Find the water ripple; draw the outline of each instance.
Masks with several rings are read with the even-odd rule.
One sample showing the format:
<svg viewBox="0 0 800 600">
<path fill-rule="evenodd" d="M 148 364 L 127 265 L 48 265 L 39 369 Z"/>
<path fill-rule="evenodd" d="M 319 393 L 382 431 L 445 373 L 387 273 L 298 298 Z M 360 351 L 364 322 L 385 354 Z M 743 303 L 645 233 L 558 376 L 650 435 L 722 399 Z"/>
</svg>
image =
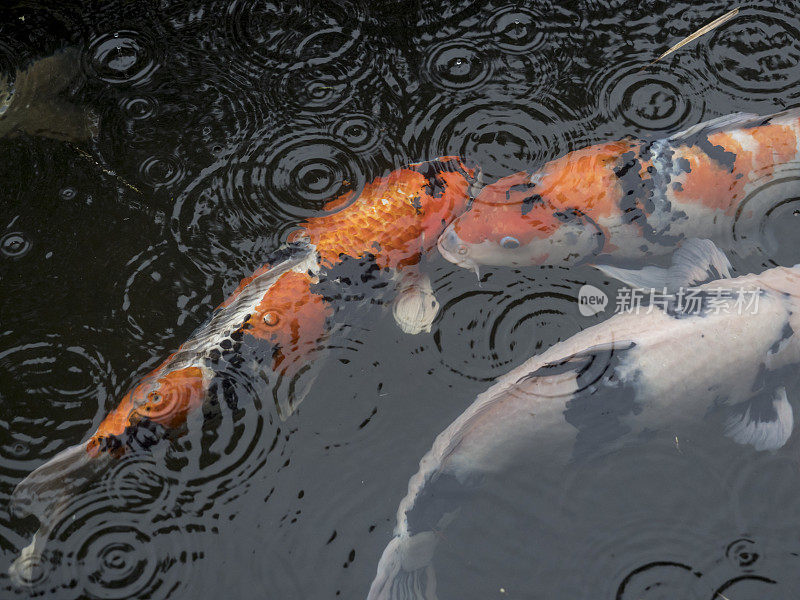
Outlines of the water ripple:
<svg viewBox="0 0 800 600">
<path fill-rule="evenodd" d="M 530 101 L 522 106 L 512 98 L 503 95 L 490 98 L 480 96 L 464 101 L 456 101 L 440 98 L 409 123 L 403 140 L 414 154 L 422 157 L 452 155 L 460 156 L 469 163 L 480 165 L 485 177 L 499 177 L 540 164 L 563 153 L 565 149 L 564 136 L 552 124 L 564 121 L 564 116 L 545 105 Z"/>
<path fill-rule="evenodd" d="M 96 38 L 91 42 L 88 52 L 88 68 L 98 79 L 111 84 L 141 85 L 148 82 L 159 67 L 154 41 L 147 36 L 137 32 L 128 30 L 122 30 L 112 33 L 107 33 Z"/>
<path fill-rule="evenodd" d="M 98 425 L 105 412 L 105 402 L 115 382 L 111 367 L 102 355 L 90 348 L 84 348 L 52 334 L 41 341 L 14 345 L 8 337 L 4 338 L 6 349 L 0 352 L 0 367 L 5 375 L 0 386 L 0 404 L 6 417 L 0 420 L 0 453 L 4 466 L 2 480 L 15 484 L 47 458 L 56 454 L 82 437 L 86 431 Z"/>
<path fill-rule="evenodd" d="M 180 247 L 188 250 L 193 260 L 203 259 L 197 264 L 203 272 L 219 274 L 244 273 L 249 262 L 257 262 L 282 242 L 287 230 L 299 220 L 319 215 L 328 201 L 351 191 L 356 195 L 378 169 L 370 157 L 351 148 L 344 140 L 320 130 L 308 128 L 303 131 L 291 133 L 276 132 L 266 139 L 253 144 L 235 158 L 218 162 L 189 184 L 175 202 L 173 210 L 173 234 Z M 249 264 L 250 271 L 261 264 Z"/>
<path fill-rule="evenodd" d="M 330 134 L 351 150 L 358 153 L 368 153 L 377 148 L 384 140 L 384 135 L 375 119 L 369 115 L 353 113 L 344 115 L 338 118 L 330 128 Z"/>
<path fill-rule="evenodd" d="M 493 43 L 500 49 L 506 52 L 518 54 L 528 53 L 533 51 L 546 43 L 548 36 L 542 26 L 545 19 L 541 13 L 541 9 L 515 5 L 510 5 L 495 12 L 487 25 Z"/>
<path fill-rule="evenodd" d="M 481 289 L 470 291 L 458 291 L 456 296 L 447 298 L 456 290 L 468 289 L 467 280 L 476 276 L 465 271 L 449 274 L 434 283 L 442 303 L 441 316 L 433 333 L 437 349 L 441 353 L 443 363 L 451 370 L 467 378 L 483 381 L 490 381 L 543 349 L 541 331 L 546 327 L 549 339 L 560 339 L 558 331 L 573 332 L 580 320 L 577 308 L 578 285 L 554 280 L 548 271 L 542 270 L 535 278 L 516 270 L 512 274 L 494 273 L 490 284 L 484 283 Z"/>
<path fill-rule="evenodd" d="M 259 72 L 265 67 L 284 69 L 299 64 L 316 67 L 337 60 L 348 54 L 359 42 L 361 35 L 359 23 L 346 8 L 333 5 L 327 6 L 309 6 L 305 8 L 298 5 L 292 6 L 285 3 L 264 0 L 252 1 L 234 0 L 224 10 L 227 43 L 234 48 L 252 72 Z"/>
<path fill-rule="evenodd" d="M 156 115 L 158 110 L 158 102 L 154 97 L 148 96 L 132 96 L 122 101 L 122 110 L 133 120 L 146 120 Z"/>
<path fill-rule="evenodd" d="M 780 265 L 795 264 L 797 260 L 796 247 L 791 237 L 800 217 L 800 166 L 796 163 L 791 163 L 773 172 L 771 168 L 765 172 L 754 174 L 758 178 L 749 184 L 750 192 L 741 200 L 734 216 L 732 231 L 732 239 L 743 248 L 743 253 L 754 253 L 764 267 L 769 268 Z"/>
<path fill-rule="evenodd" d="M 160 598 L 179 597 L 193 577 L 193 561 L 186 559 L 189 551 L 195 556 L 202 554 L 199 549 L 188 545 L 193 541 L 191 536 L 174 526 L 160 527 L 157 522 L 128 512 L 116 513 L 109 511 L 110 506 L 103 492 L 103 486 L 95 486 L 72 499 L 53 531 L 44 556 L 46 562 L 66 587 L 77 586 L 82 595 L 97 599 L 108 598 L 118 599 L 155 596 Z"/>
<path fill-rule="evenodd" d="M 711 75 L 731 96 L 748 100 L 759 99 L 773 101 L 776 94 L 790 91 L 800 83 L 800 20 L 795 12 L 777 3 L 769 8 L 743 7 L 740 15 L 714 32 L 704 56 Z"/>
<path fill-rule="evenodd" d="M 680 65 L 669 65 L 660 63 L 650 66 L 637 60 L 612 60 L 609 67 L 595 76 L 590 84 L 590 88 L 598 101 L 600 114 L 604 120 L 621 120 L 620 128 L 631 133 L 674 132 L 703 120 L 706 103 L 706 92 L 698 84 L 699 75 Z"/>
<path fill-rule="evenodd" d="M 79 584 L 92 597 L 124 600 L 122 599 L 152 594 L 159 567 L 151 553 L 152 542 L 150 536 L 130 526 L 110 525 L 104 528 L 98 528 L 91 531 L 82 542 L 77 552 L 77 560 L 88 568 L 79 570 Z"/>
<path fill-rule="evenodd" d="M 167 242 L 163 242 L 157 246 L 152 246 L 141 252 L 129 261 L 122 279 L 124 283 L 121 308 L 125 318 L 127 333 L 130 339 L 157 345 L 155 350 L 166 348 L 172 350 L 180 344 L 187 332 L 204 320 L 210 309 L 213 281 L 199 273 L 194 265 L 177 255 Z M 169 324 L 160 331 L 154 329 L 150 321 L 152 314 L 168 314 L 171 318 L 160 321 Z M 177 301 L 173 307 L 167 306 L 163 300 L 173 298 Z"/>
<path fill-rule="evenodd" d="M 25 236 L 24 232 L 16 231 L 12 231 L 6 233 L 0 237 L 0 254 L 6 258 L 16 260 L 21 258 L 30 251 L 32 244 Z"/>
<path fill-rule="evenodd" d="M 221 157 L 231 147 L 235 147 L 265 128 L 269 121 L 269 112 L 266 107 L 261 92 L 246 75 L 235 69 L 218 70 L 214 69 L 196 83 L 196 101 L 200 108 L 197 125 L 206 145 L 214 156 Z"/>
<path fill-rule="evenodd" d="M 471 40 L 452 40 L 443 42 L 427 50 L 426 55 L 426 62 L 424 68 L 433 85 L 442 89 L 455 91 L 462 90 L 476 90 L 491 77 L 492 63 Z"/>
<path fill-rule="evenodd" d="M 181 182 L 185 176 L 185 167 L 181 158 L 174 155 L 163 155 L 161 156 L 151 156 L 145 159 L 141 164 L 139 168 L 140 179 L 156 190 L 174 186 Z"/>
</svg>

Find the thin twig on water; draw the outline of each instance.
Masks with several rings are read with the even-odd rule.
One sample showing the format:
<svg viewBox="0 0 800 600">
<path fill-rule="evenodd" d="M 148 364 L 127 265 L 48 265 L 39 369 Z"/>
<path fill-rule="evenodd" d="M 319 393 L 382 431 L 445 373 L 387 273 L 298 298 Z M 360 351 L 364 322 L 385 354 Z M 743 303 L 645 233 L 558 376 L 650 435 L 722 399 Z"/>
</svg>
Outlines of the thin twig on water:
<svg viewBox="0 0 800 600">
<path fill-rule="evenodd" d="M 709 23 L 671 47 L 666 51 L 641 70 L 646 69 L 665 57 L 700 37 L 725 23 L 737 15 L 740 9 L 738 7 Z"/>
</svg>

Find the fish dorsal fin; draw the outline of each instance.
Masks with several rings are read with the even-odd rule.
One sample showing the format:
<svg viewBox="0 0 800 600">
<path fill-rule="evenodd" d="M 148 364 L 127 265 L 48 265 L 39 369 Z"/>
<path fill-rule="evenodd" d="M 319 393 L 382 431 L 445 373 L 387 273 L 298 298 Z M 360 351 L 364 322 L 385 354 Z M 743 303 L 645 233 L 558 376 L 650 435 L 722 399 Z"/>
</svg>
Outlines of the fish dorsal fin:
<svg viewBox="0 0 800 600">
<path fill-rule="evenodd" d="M 670 274 L 668 287 L 673 287 L 697 285 L 715 279 L 731 277 L 731 265 L 727 257 L 712 241 L 707 239 L 689 238 L 683 242 L 672 258 L 672 265 L 668 270 Z"/>
<path fill-rule="evenodd" d="M 632 287 L 640 289 L 666 289 L 673 292 L 676 288 L 695 286 L 719 278 L 731 278 L 731 266 L 726 256 L 711 240 L 694 238 L 685 239 L 673 255 L 671 267 L 667 268 L 648 266 L 638 270 L 624 269 L 607 265 L 593 265 L 607 275 Z"/>
<path fill-rule="evenodd" d="M 669 137 L 668 140 L 672 142 L 679 141 L 683 141 L 698 136 L 706 136 L 716 132 L 739 128 L 754 126 L 770 119 L 770 116 L 759 115 L 752 113 L 739 112 L 722 116 L 700 123 L 694 125 Z"/>
<path fill-rule="evenodd" d="M 725 424 L 725 434 L 737 443 L 745 445 L 752 445 L 757 451 L 768 450 L 776 450 L 784 445 L 790 437 L 793 427 L 793 410 L 784 387 L 779 387 L 773 391 L 772 395 L 766 398 L 762 396 L 746 402 L 739 406 L 727 420 Z"/>
</svg>

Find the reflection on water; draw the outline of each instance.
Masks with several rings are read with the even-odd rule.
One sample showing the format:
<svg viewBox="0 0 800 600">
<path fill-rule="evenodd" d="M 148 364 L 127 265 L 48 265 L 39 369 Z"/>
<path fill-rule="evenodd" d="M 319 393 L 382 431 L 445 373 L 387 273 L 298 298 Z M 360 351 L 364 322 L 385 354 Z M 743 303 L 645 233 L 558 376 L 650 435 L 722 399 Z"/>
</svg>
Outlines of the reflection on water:
<svg viewBox="0 0 800 600">
<path fill-rule="evenodd" d="M 12 84 L 36 60 L 74 47 L 76 76 L 52 85 L 46 68 L 30 70 L 26 85 L 45 101 L 22 113 L 12 100 L 0 115 L 2 143 L 0 248 L 0 596 L 60 598 L 363 598 L 394 523 L 397 504 L 430 443 L 493 379 L 555 342 L 604 319 L 582 317 L 573 298 L 586 281 L 604 290 L 606 281 L 591 269 L 486 270 L 479 285 L 474 274 L 435 257 L 427 266 L 442 310 L 430 333 L 404 336 L 383 308 L 342 307 L 337 317 L 350 323 L 326 342 L 330 350 L 307 400 L 293 417 L 281 422 L 275 407 L 276 384 L 235 373 L 209 409 L 189 420 L 187 435 L 116 462 L 100 481 L 71 500 L 29 588 L 14 587 L 6 571 L 37 525 L 9 514 L 8 500 L 15 484 L 36 466 L 88 435 L 135 381 L 183 342 L 220 301 L 306 218 L 323 214 L 324 202 L 409 162 L 453 154 L 481 167 L 484 184 L 591 143 L 627 136 L 658 137 L 716 116 L 739 111 L 770 113 L 799 103 L 800 20 L 792 6 L 757 0 L 718 30 L 647 69 L 646 65 L 671 44 L 724 12 L 718 3 L 586 1 L 576 3 L 447 1 L 279 2 L 231 0 L 169 1 L 157 3 L 112 1 L 89 10 L 80 3 L 30 3 L 9 10 L 0 26 L 0 69 Z M 436 555 L 440 598 L 518 597 L 639 599 L 674 598 L 797 598 L 800 518 L 795 440 L 776 454 L 760 454 L 719 441 L 699 426 L 695 437 L 651 444 L 550 473 L 518 469 L 491 479 L 464 508 Z M 732 258 L 739 273 L 797 263 L 797 171 L 789 170 L 749 194 L 733 231 L 764 251 Z"/>
</svg>

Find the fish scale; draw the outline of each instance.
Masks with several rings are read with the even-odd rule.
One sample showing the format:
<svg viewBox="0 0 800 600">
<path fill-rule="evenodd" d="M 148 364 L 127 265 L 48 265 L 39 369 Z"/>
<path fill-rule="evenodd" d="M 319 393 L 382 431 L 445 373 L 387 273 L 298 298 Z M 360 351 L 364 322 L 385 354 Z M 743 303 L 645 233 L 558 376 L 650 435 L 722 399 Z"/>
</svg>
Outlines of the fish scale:
<svg viewBox="0 0 800 600">
<path fill-rule="evenodd" d="M 421 173 L 409 168 L 397 170 L 366 185 L 357 200 L 347 204 L 348 198 L 334 200 L 327 206 L 344 207 L 332 214 L 308 219 L 292 239 L 303 238 L 309 249 L 305 256 L 302 244 L 295 250 L 301 257 L 273 266 L 265 266 L 243 281 L 210 322 L 200 327 L 188 344 L 191 348 L 189 362 L 178 361 L 182 369 L 201 369 L 204 376 L 184 377 L 184 394 L 178 395 L 160 389 L 176 371 L 174 354 L 150 374 L 124 398 L 118 409 L 100 425 L 91 442 L 94 448 L 105 437 L 124 434 L 125 413 L 134 420 L 141 417 L 155 396 L 161 405 L 174 396 L 173 408 L 178 413 L 187 412 L 186 405 L 198 406 L 214 373 L 205 358 L 234 334 L 242 334 L 244 344 L 250 336 L 269 341 L 276 346 L 270 369 L 296 372 L 302 365 L 302 355 L 326 335 L 333 309 L 326 298 L 312 290 L 321 272 L 342 263 L 344 257 L 371 256 L 380 268 L 398 270 L 419 263 L 423 252 L 431 248 L 444 225 L 466 207 L 469 170 L 459 163 L 459 171 L 443 172 L 448 192 L 437 199 L 423 191 L 430 182 Z M 412 206 L 412 198 L 421 199 L 423 209 Z M 445 168 L 452 158 L 434 160 Z"/>
</svg>

